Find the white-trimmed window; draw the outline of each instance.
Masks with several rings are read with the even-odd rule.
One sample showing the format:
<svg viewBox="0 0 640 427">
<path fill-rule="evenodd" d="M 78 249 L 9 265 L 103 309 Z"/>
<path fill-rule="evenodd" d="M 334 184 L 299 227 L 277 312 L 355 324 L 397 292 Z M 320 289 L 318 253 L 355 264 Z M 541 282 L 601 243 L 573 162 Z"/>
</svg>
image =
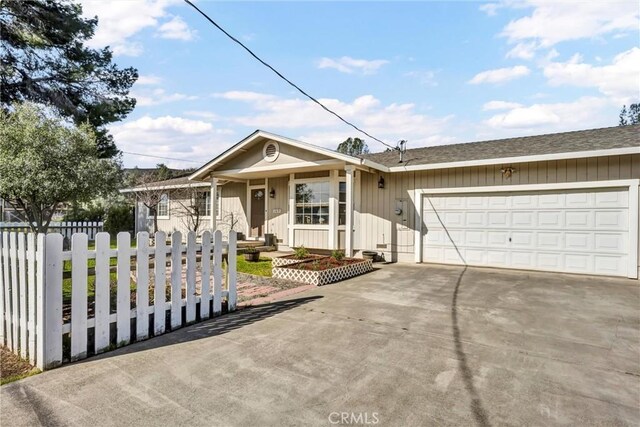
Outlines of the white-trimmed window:
<svg viewBox="0 0 640 427">
<path fill-rule="evenodd" d="M 211 217 L 211 205 L 210 201 L 211 197 L 211 191 L 205 191 L 200 193 L 198 198 L 199 210 L 202 216 L 207 217 Z M 221 192 L 222 188 L 219 185 L 217 188 L 217 219 L 220 219 L 221 215 Z"/>
<path fill-rule="evenodd" d="M 309 225 L 329 225 L 329 213 L 330 181 L 319 181 L 317 182 L 302 183 L 295 186 L 296 208 L 295 223 Z"/>
<path fill-rule="evenodd" d="M 160 201 L 156 206 L 155 209 L 148 209 L 148 217 L 153 218 L 157 212 L 157 218 L 169 218 L 169 198 L 167 194 L 162 194 Z"/>
</svg>

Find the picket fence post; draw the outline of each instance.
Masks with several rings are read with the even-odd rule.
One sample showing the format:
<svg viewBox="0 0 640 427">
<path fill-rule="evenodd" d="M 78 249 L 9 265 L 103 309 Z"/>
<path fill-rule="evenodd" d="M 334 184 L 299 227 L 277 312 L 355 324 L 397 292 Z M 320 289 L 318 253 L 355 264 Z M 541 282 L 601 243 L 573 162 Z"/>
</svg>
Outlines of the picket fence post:
<svg viewBox="0 0 640 427">
<path fill-rule="evenodd" d="M 171 236 L 171 301 L 171 329 L 173 330 L 179 328 L 182 322 L 181 309 L 181 302 L 182 298 L 181 281 L 182 265 L 181 260 L 182 246 L 182 234 L 178 231 L 174 231 Z"/>
<path fill-rule="evenodd" d="M 109 233 L 98 233 L 95 238 L 96 257 L 95 270 L 95 288 L 94 292 L 95 296 L 94 312 L 95 330 L 95 341 L 94 350 L 96 354 L 103 352 L 109 347 L 110 341 L 110 237 Z"/>
<path fill-rule="evenodd" d="M 2 280 L 2 285 L 0 288 L 0 293 L 2 293 L 2 337 L 1 344 L 9 347 L 9 343 L 11 339 L 11 329 L 9 321 L 9 314 L 11 310 L 11 306 L 9 282 L 9 269 L 8 232 L 2 232 L 0 238 L 0 251 L 2 258 L 2 262 L 0 262 L 0 273 Z"/>
<path fill-rule="evenodd" d="M 88 239 L 86 234 L 80 233 L 72 235 L 71 242 L 72 257 L 71 262 L 72 275 L 71 324 L 71 360 L 74 361 L 86 358 L 87 350 L 87 284 Z"/>
<path fill-rule="evenodd" d="M 149 330 L 149 316 L 148 312 L 149 300 L 149 236 L 147 232 L 138 232 L 137 237 L 136 274 L 136 340 L 143 340 L 148 338 Z"/>
<path fill-rule="evenodd" d="M 196 318 L 196 297 L 195 293 L 196 271 L 196 236 L 194 231 L 188 231 L 187 236 L 186 265 L 186 323 L 189 324 L 195 322 Z"/>
<path fill-rule="evenodd" d="M 42 370 L 45 370 L 45 360 L 46 330 L 45 326 L 46 318 L 46 298 L 45 294 L 46 278 L 46 234 L 40 232 L 37 236 L 36 257 L 36 306 L 35 325 L 36 367 Z"/>
<path fill-rule="evenodd" d="M 237 279 L 237 265 L 236 261 L 237 255 L 237 233 L 233 230 L 229 232 L 228 264 L 228 269 L 229 273 L 228 280 L 228 290 L 229 294 L 228 299 L 228 307 L 229 311 L 233 311 L 236 309 L 237 293 L 237 287 L 236 283 Z"/>
<path fill-rule="evenodd" d="M 45 276 L 43 305 L 44 305 L 44 338 L 42 366 L 46 369 L 58 366 L 62 363 L 62 304 L 63 242 L 63 235 L 55 233 L 46 235 L 45 263 L 46 267 Z"/>
<path fill-rule="evenodd" d="M 211 289 L 210 285 L 211 275 L 211 233 L 207 229 L 202 236 L 201 270 L 200 315 L 202 320 L 208 319 L 210 316 L 210 309 Z"/>
<path fill-rule="evenodd" d="M 221 230 L 216 230 L 214 233 L 214 281 L 213 304 L 213 312 L 215 316 L 221 314 L 222 308 L 222 280 L 223 276 L 222 265 L 222 234 Z"/>
<path fill-rule="evenodd" d="M 130 283 L 131 279 L 130 275 L 131 265 L 130 255 L 131 249 L 131 235 L 127 232 L 121 232 L 117 234 L 117 288 L 116 297 L 117 301 L 116 305 L 117 309 L 116 317 L 117 331 L 117 345 L 119 346 L 128 344 L 130 339 L 130 327 L 131 321 L 130 312 L 131 308 L 130 293 Z"/>
<path fill-rule="evenodd" d="M 154 335 L 159 335 L 165 332 L 166 314 L 166 233 L 159 231 L 155 233 L 154 276 Z"/>
</svg>

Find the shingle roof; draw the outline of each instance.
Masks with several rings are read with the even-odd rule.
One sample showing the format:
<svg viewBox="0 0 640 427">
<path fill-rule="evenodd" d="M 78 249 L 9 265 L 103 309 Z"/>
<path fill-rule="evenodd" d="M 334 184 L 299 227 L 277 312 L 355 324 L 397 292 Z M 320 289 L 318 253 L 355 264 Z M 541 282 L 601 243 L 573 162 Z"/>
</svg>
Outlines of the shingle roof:
<svg viewBox="0 0 640 427">
<path fill-rule="evenodd" d="M 399 163 L 399 155 L 397 151 L 393 151 L 361 155 L 364 158 L 388 167 L 401 166 L 408 166 L 502 158 L 599 150 L 634 147 L 640 147 L 640 125 L 632 125 L 541 135 L 447 145 L 409 149 L 405 152 L 404 163 Z"/>
<path fill-rule="evenodd" d="M 151 182 L 140 185 L 135 186 L 121 190 L 123 192 L 140 191 L 167 188 L 181 188 L 191 186 L 206 186 L 211 184 L 197 181 L 189 181 L 189 175 L 185 175 L 185 176 L 173 178 L 161 181 Z"/>
</svg>

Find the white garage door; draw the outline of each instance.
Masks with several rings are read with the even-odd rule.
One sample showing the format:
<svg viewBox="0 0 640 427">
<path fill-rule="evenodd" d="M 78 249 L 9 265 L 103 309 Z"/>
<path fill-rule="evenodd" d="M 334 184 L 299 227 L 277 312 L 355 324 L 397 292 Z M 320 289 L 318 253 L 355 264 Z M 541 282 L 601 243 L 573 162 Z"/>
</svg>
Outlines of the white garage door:
<svg viewBox="0 0 640 427">
<path fill-rule="evenodd" d="M 423 217 L 425 232 L 423 243 L 423 262 L 460 264 L 621 276 L 627 276 L 628 271 L 629 229 L 629 201 L 628 188 L 620 189 L 466 194 L 444 195 L 425 195 Z"/>
</svg>

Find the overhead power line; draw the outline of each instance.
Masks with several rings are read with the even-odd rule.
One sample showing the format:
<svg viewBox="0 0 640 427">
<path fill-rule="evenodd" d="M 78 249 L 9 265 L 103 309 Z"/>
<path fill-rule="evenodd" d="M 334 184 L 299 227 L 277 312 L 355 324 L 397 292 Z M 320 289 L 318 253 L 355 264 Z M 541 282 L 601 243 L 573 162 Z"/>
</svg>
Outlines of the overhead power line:
<svg viewBox="0 0 640 427">
<path fill-rule="evenodd" d="M 154 158 L 158 159 L 171 160 L 185 162 L 189 162 L 193 163 L 202 164 L 202 162 L 194 161 L 195 160 L 182 159 L 167 157 L 138 153 L 125 151 L 122 151 L 122 153 L 138 156 Z"/>
<path fill-rule="evenodd" d="M 302 94 L 318 105 L 326 111 L 357 131 L 382 144 L 392 149 L 398 148 L 389 144 L 373 136 L 349 121 L 340 116 L 340 115 L 324 105 L 314 97 L 310 95 L 297 85 L 287 78 L 273 67 L 258 56 L 250 49 L 240 41 L 225 30 L 204 12 L 196 6 L 189 0 L 183 0 L 198 12 L 213 25 L 233 41 L 239 45 L 253 57 Z"/>
</svg>

